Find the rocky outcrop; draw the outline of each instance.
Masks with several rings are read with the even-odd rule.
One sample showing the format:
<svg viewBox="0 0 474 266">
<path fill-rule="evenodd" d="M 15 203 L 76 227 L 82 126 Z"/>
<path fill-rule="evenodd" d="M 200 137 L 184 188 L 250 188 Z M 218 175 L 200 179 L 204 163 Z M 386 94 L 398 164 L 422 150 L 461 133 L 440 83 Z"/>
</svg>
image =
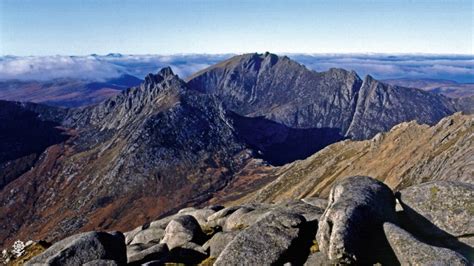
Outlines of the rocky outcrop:
<svg viewBox="0 0 474 266">
<path fill-rule="evenodd" d="M 209 249 L 209 253 L 210 257 L 212 257 L 217 258 L 222 252 L 225 248 L 235 237 L 239 232 L 237 231 L 233 231 L 229 232 L 219 232 L 216 234 L 209 240 L 203 246 L 204 249 Z"/>
<path fill-rule="evenodd" d="M 452 114 L 457 110 L 455 106 L 449 98 L 420 90 L 389 85 L 385 84 L 374 79 L 370 76 L 366 76 L 359 91 L 357 104 L 353 114 L 351 123 L 345 135 L 354 139 L 365 139 L 373 137 L 375 134 L 387 131 L 394 126 L 402 122 L 410 121 L 414 120 L 421 124 L 427 124 L 432 125 L 436 123 L 444 117 Z"/>
<path fill-rule="evenodd" d="M 364 264 L 369 263 L 381 262 L 374 251 L 378 247 L 384 247 L 382 224 L 387 221 L 396 222 L 395 205 L 395 199 L 391 190 L 384 184 L 369 177 L 359 176 L 344 179 L 334 185 L 329 196 L 329 204 L 319 222 L 318 232 L 316 237 L 320 248 L 323 253 L 327 254 L 329 259 L 337 264 L 344 263 L 360 263 Z"/>
<path fill-rule="evenodd" d="M 189 242 L 195 242 L 200 243 L 203 238 L 203 234 L 199 225 L 195 218 L 189 215 L 184 215 L 172 220 L 167 226 L 165 230 L 165 234 L 161 242 L 167 245 L 171 249 L 182 246 Z"/>
<path fill-rule="evenodd" d="M 72 236 L 60 241 L 49 248 L 46 251 L 27 262 L 26 265 L 46 264 L 49 265 L 80 265 L 97 260 L 110 260 L 120 265 L 126 264 L 126 255 L 124 237 L 122 233 L 116 232 L 110 234 L 103 232 L 89 232 Z"/>
<path fill-rule="evenodd" d="M 131 241 L 125 241 L 129 243 L 126 244 L 147 244 L 147 243 L 159 240 L 165 235 L 165 230 L 164 230 L 160 228 L 155 228 L 151 227 L 146 229 L 138 231 L 137 233 L 133 235 L 133 239 L 129 240 Z"/>
<path fill-rule="evenodd" d="M 405 210 L 395 206 L 395 195 L 387 186 L 370 177 L 357 176 L 346 178 L 336 183 L 332 189 L 328 204 L 324 204 L 324 200 L 313 198 L 268 204 L 254 203 L 243 206 L 232 206 L 222 209 L 207 217 L 206 221 L 200 224 L 189 213 L 204 214 L 221 207 L 212 206 L 203 208 L 184 208 L 176 213 L 144 225 L 124 234 L 129 236 L 138 235 L 152 228 L 161 229 L 166 228 L 166 235 L 146 243 L 127 244 L 125 252 L 124 243 L 125 239 L 121 234 L 91 233 L 76 235 L 59 242 L 31 261 L 44 262 L 46 258 L 66 256 L 73 257 L 71 261 L 102 265 L 124 265 L 117 259 L 126 257 L 129 265 L 162 265 L 166 263 L 212 265 L 282 265 L 288 263 L 295 265 L 328 265 L 347 263 L 357 264 L 380 263 L 384 265 L 415 264 L 456 265 L 469 265 L 473 262 L 468 253 L 462 253 L 442 243 L 433 244 L 430 239 L 420 237 L 414 228 L 420 225 L 418 221 L 403 218 Z M 454 184 L 450 182 L 441 182 L 443 187 L 441 194 L 446 202 L 457 202 L 456 192 L 463 188 L 468 195 L 474 191 L 471 185 Z M 254 218 L 239 219 L 248 222 L 241 226 L 235 226 L 226 231 L 216 224 L 216 220 L 235 219 L 252 213 Z M 94 240 L 101 234 L 111 237 L 115 241 Z M 103 256 L 102 250 L 114 250 L 114 257 Z M 424 214 L 432 224 L 440 218 Z M 325 206 L 324 214 L 322 209 L 306 202 Z M 416 186 L 410 189 L 420 192 L 421 186 Z M 118 243 L 122 246 L 119 250 L 113 247 Z M 80 262 L 75 258 L 79 255 L 83 258 Z M 196 235 L 200 235 L 201 239 L 197 240 Z M 70 253 L 63 250 L 75 250 Z"/>
<path fill-rule="evenodd" d="M 276 264 L 281 264 L 287 262 L 290 258 L 284 257 L 300 234 L 305 221 L 303 217 L 295 214 L 289 214 L 285 213 L 273 212 L 268 215 L 239 234 L 227 245 L 216 260 L 215 265 L 253 265 Z"/>
<path fill-rule="evenodd" d="M 474 184 L 451 181 L 434 181 L 410 187 L 402 190 L 398 193 L 399 201 L 403 210 L 401 214 L 409 228 L 420 238 L 435 245 L 448 247 L 459 252 L 469 259 L 474 261 L 474 220 L 473 216 L 474 204 Z"/>
<path fill-rule="evenodd" d="M 421 242 L 404 230 L 391 223 L 387 222 L 383 226 L 386 236 L 398 259 L 402 265 L 469 265 L 468 261 L 462 256 L 456 252 L 448 249 L 429 245 Z"/>
<path fill-rule="evenodd" d="M 140 265 L 142 263 L 154 260 L 158 260 L 161 259 L 167 255 L 169 251 L 167 244 L 156 244 L 156 243 L 150 246 L 136 245 L 130 245 L 127 249 L 127 263 L 130 264 Z"/>
<path fill-rule="evenodd" d="M 474 184 L 470 184 L 452 181 L 434 181 L 418 185 L 412 186 L 399 192 L 399 199 L 408 219 L 413 223 L 422 234 L 428 237 L 443 237 L 442 233 L 423 221 L 428 221 L 446 233 L 457 237 L 461 237 L 465 235 L 474 235 L 474 218 L 473 214 L 474 208 Z"/>
</svg>

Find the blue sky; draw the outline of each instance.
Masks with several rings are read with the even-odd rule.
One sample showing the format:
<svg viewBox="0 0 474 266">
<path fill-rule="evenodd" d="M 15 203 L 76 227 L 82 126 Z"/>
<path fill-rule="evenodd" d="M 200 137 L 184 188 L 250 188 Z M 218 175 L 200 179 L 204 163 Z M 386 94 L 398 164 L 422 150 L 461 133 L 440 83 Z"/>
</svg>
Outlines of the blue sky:
<svg viewBox="0 0 474 266">
<path fill-rule="evenodd" d="M 0 0 L 0 55 L 67 55 L 106 54 L 112 52 L 128 54 L 224 53 L 262 52 L 267 51 L 279 53 L 423 53 L 473 54 L 473 1 L 449 0 L 414 1 L 404 0 L 393 1 L 357 0 L 337 1 L 291 1 L 275 0 L 235 1 L 213 0 L 202 1 L 194 0 L 155 1 L 135 0 L 105 0 L 101 1 L 85 0 Z"/>
</svg>

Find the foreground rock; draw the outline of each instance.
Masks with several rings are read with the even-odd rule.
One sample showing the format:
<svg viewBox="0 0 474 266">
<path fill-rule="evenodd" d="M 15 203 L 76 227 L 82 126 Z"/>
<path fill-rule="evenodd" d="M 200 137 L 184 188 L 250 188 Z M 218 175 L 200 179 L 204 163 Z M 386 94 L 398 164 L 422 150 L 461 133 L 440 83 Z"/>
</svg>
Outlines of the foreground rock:
<svg viewBox="0 0 474 266">
<path fill-rule="evenodd" d="M 209 248 L 210 252 L 210 256 L 213 257 L 217 258 L 225 248 L 235 237 L 239 232 L 233 231 L 235 232 L 219 232 L 212 237 L 209 241 L 205 243 L 203 247 L 206 249 Z"/>
<path fill-rule="evenodd" d="M 330 265 L 329 260 L 325 254 L 321 252 L 315 252 L 317 253 L 310 254 L 304 264 L 304 266 L 325 266 Z"/>
<path fill-rule="evenodd" d="M 155 244 L 150 247 L 140 250 L 140 248 L 131 252 L 127 248 L 127 262 L 130 264 L 134 264 L 138 265 L 142 263 L 147 261 L 160 259 L 164 257 L 168 254 L 168 247 L 164 244 Z M 130 248 L 133 249 L 134 247 Z M 135 247 L 137 246 L 136 244 Z"/>
<path fill-rule="evenodd" d="M 183 215 L 171 221 L 167 226 L 165 230 L 165 234 L 161 242 L 167 244 L 168 248 L 171 250 L 176 247 L 181 246 L 189 242 L 193 242 L 198 243 L 202 241 L 204 237 L 201 229 L 196 219 L 189 215 Z"/>
<path fill-rule="evenodd" d="M 183 245 L 170 250 L 170 252 L 164 261 L 172 263 L 183 263 L 187 265 L 196 265 L 203 261 L 208 256 L 205 250 L 199 245 L 192 242 L 188 242 Z"/>
<path fill-rule="evenodd" d="M 136 233 L 133 237 L 132 241 L 129 242 L 129 244 L 141 244 L 139 243 L 145 244 L 151 242 L 158 242 L 163 238 L 165 234 L 165 230 L 164 230 L 160 228 L 147 228 Z"/>
<path fill-rule="evenodd" d="M 329 204 L 319 222 L 319 228 L 317 234 L 317 239 L 320 248 L 323 253 L 327 254 L 328 258 L 335 263 L 373 263 L 375 258 L 373 248 L 383 244 L 383 231 L 382 226 L 384 221 L 395 221 L 395 199 L 391 190 L 384 184 L 372 178 L 363 176 L 354 176 L 342 180 L 335 184 L 330 193 L 329 200 Z"/>
<path fill-rule="evenodd" d="M 389 242 L 399 261 L 403 265 L 469 265 L 468 261 L 458 253 L 449 249 L 432 246 L 421 242 L 404 230 L 394 224 L 387 222 L 383 226 L 386 235 Z"/>
<path fill-rule="evenodd" d="M 255 209 L 251 207 L 242 207 L 231 214 L 225 221 L 223 228 L 225 232 L 236 230 L 240 230 L 250 226 L 254 224 L 264 217 L 268 212 L 268 208 L 261 208 Z"/>
<path fill-rule="evenodd" d="M 123 234 L 119 232 L 110 233 L 100 232 L 89 232 L 72 236 L 58 242 L 53 245 L 44 252 L 30 260 L 26 265 L 46 264 L 55 265 L 80 265 L 97 260 L 109 260 L 114 261 L 121 266 L 127 262 L 126 253 L 125 240 Z"/>
<path fill-rule="evenodd" d="M 98 265 L 162 265 L 169 263 L 192 265 L 270 265 L 325 265 L 344 264 L 371 265 L 377 263 L 384 265 L 412 264 L 419 265 L 464 265 L 472 263 L 473 246 L 462 242 L 472 236 L 472 185 L 449 182 L 437 182 L 418 185 L 395 194 L 399 196 L 400 204 L 395 207 L 395 195 L 387 186 L 375 179 L 364 176 L 354 176 L 338 181 L 330 191 L 329 201 L 318 198 L 307 198 L 303 200 L 287 200 L 276 203 L 245 202 L 238 206 L 226 207 L 185 208 L 172 215 L 146 224 L 126 233 L 127 241 L 121 233 L 92 232 L 76 235 L 58 242 L 49 249 L 32 260 L 29 264 Z"/>
<path fill-rule="evenodd" d="M 265 217 L 239 234 L 229 243 L 216 260 L 215 265 L 260 265 L 281 264 L 287 262 L 289 258 L 285 257 L 288 251 L 301 232 L 305 220 L 302 216 L 294 214 L 274 212 L 269 214 Z"/>
<path fill-rule="evenodd" d="M 82 265 L 85 266 L 118 266 L 117 262 L 112 260 L 95 260 L 88 262 Z"/>
<path fill-rule="evenodd" d="M 400 203 L 403 209 L 403 216 L 405 226 L 422 238 L 434 245 L 439 246 L 443 246 L 457 251 L 462 254 L 471 261 L 474 261 L 474 185 L 466 183 L 451 181 L 435 181 L 413 186 L 403 190 L 398 194 Z"/>
<path fill-rule="evenodd" d="M 420 231 L 425 235 L 431 237 L 445 237 L 445 233 L 458 237 L 464 235 L 474 235 L 474 184 L 465 183 L 450 181 L 435 181 L 413 186 L 403 190 L 400 193 L 400 201 L 407 216 L 416 227 Z"/>
</svg>

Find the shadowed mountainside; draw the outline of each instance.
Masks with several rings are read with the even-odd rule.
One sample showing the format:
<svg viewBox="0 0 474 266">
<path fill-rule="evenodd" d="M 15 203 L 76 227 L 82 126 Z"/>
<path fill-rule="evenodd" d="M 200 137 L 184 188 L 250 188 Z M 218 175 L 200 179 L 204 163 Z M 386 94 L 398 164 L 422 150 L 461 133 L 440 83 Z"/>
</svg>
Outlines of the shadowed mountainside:
<svg viewBox="0 0 474 266">
<path fill-rule="evenodd" d="M 252 148 L 257 151 L 257 157 L 261 158 L 273 165 L 281 165 L 295 161 L 295 160 L 304 159 L 330 144 L 334 143 L 343 139 L 343 136 L 339 135 L 339 129 L 323 128 L 291 128 L 279 123 L 260 117 L 244 117 L 232 113 L 233 122 L 238 135 L 241 138 Z"/>
<path fill-rule="evenodd" d="M 68 138 L 63 129 L 59 128 L 60 124 L 57 122 L 46 120 L 30 109 L 40 108 L 43 109 L 43 113 L 56 108 L 51 108 L 28 103 L 24 104 L 14 102 L 0 101 L 0 190 L 8 183 L 32 167 L 43 151 L 50 146 L 64 141 Z"/>
</svg>

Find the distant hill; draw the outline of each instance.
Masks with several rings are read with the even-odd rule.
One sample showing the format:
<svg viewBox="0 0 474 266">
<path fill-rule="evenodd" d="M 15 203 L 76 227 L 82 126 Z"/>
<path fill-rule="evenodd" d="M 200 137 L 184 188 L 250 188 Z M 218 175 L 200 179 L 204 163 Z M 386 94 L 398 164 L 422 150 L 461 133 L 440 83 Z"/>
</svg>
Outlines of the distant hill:
<svg viewBox="0 0 474 266">
<path fill-rule="evenodd" d="M 435 93 L 444 95 L 448 97 L 455 98 L 466 97 L 474 95 L 474 83 L 460 83 L 453 81 L 449 80 L 435 79 L 411 79 L 403 78 L 401 79 L 388 79 L 382 81 L 389 84 L 407 87 L 414 88 L 418 88 L 427 91 Z"/>
<path fill-rule="evenodd" d="M 4 100 L 41 103 L 53 106 L 68 107 L 77 107 L 90 105 L 100 102 L 117 94 L 123 90 L 140 84 L 143 81 L 133 76 L 125 74 L 119 77 L 107 80 L 103 82 L 93 82 L 75 79 L 58 79 L 47 81 L 22 81 L 16 80 L 0 81 L 0 99 Z"/>
</svg>

